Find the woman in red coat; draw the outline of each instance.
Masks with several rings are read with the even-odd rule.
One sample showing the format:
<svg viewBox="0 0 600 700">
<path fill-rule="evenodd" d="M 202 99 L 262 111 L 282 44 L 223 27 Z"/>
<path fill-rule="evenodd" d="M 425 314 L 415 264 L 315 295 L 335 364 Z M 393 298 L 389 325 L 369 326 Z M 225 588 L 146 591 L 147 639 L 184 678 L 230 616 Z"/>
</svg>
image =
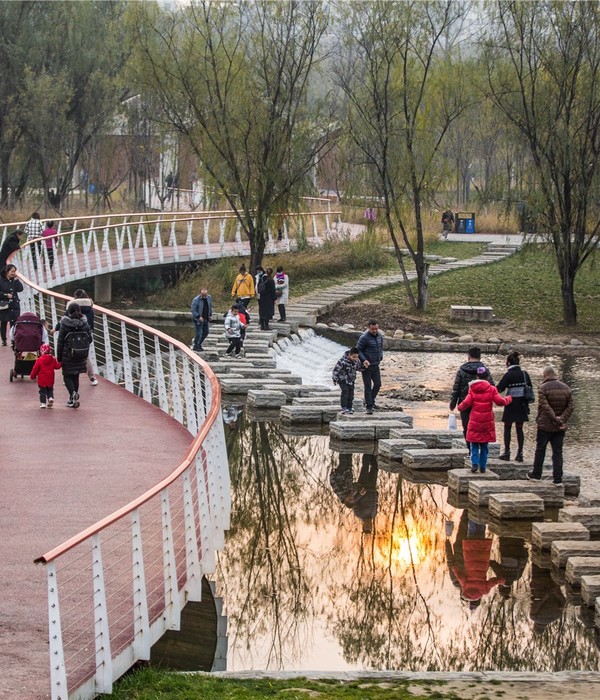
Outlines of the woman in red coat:
<svg viewBox="0 0 600 700">
<path fill-rule="evenodd" d="M 459 412 L 471 408 L 470 416 L 467 430 L 466 439 L 470 444 L 471 454 L 472 472 L 485 472 L 488 458 L 488 443 L 496 441 L 495 420 L 493 410 L 493 404 L 504 406 L 512 402 L 512 396 L 503 397 L 499 394 L 497 389 L 484 378 L 489 374 L 487 368 L 483 366 L 476 369 L 478 378 L 470 382 L 467 397 L 458 406 Z"/>
</svg>

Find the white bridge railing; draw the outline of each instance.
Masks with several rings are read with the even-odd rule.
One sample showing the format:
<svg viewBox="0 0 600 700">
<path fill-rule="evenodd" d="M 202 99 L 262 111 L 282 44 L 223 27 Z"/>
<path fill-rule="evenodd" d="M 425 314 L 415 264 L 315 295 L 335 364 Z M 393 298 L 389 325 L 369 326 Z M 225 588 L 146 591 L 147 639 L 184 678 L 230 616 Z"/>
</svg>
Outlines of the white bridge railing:
<svg viewBox="0 0 600 700">
<path fill-rule="evenodd" d="M 105 217 L 86 217 L 54 220 L 58 234 L 55 239 L 52 259 L 42 238 L 32 246 L 24 246 L 19 261 L 19 271 L 30 280 L 46 288 L 51 288 L 73 281 L 137 267 L 249 254 L 249 243 L 243 239 L 240 222 L 230 210 L 213 212 L 179 213 L 173 212 L 157 214 L 136 213 Z M 299 236 L 304 236 L 317 245 L 329 237 L 338 235 L 340 212 L 325 210 L 286 214 L 281 225 L 281 233 L 269 229 L 266 253 L 295 249 Z M 2 226 L 0 245 L 14 228 L 24 228 L 26 221 Z"/>
<path fill-rule="evenodd" d="M 218 384 L 208 365 L 183 345 L 161 332 L 95 305 L 94 356 L 100 375 L 159 407 L 186 427 L 193 437 L 185 459 L 170 476 L 126 506 L 35 560 L 47 567 L 51 699 L 90 698 L 102 692 L 111 692 L 113 682 L 137 661 L 149 659 L 151 645 L 168 629 L 179 629 L 181 610 L 187 600 L 200 600 L 202 575 L 215 571 L 215 551 L 222 547 L 230 518 L 230 483 Z M 50 292 L 25 277 L 21 311 L 32 311 L 54 323 L 60 318 L 67 297 Z M 27 245 L 11 259 L 20 271 L 32 264 Z"/>
</svg>

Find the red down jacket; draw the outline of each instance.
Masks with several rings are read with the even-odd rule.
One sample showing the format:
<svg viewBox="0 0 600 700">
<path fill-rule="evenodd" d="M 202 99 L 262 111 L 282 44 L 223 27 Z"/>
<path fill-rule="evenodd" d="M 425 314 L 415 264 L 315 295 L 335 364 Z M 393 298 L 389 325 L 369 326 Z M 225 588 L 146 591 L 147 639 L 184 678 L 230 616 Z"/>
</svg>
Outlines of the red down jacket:
<svg viewBox="0 0 600 700">
<path fill-rule="evenodd" d="M 505 406 L 512 402 L 512 396 L 503 397 L 499 394 L 497 389 L 485 380 L 475 380 L 470 383 L 467 397 L 458 406 L 459 411 L 471 409 L 466 436 L 467 442 L 482 443 L 496 442 L 495 426 L 495 420 L 493 410 L 493 404 Z"/>
<path fill-rule="evenodd" d="M 39 386 L 46 387 L 53 387 L 55 379 L 55 370 L 61 368 L 61 363 L 57 361 L 55 357 L 50 354 L 42 354 L 36 361 L 32 369 L 30 376 L 31 380 L 37 377 Z"/>
</svg>

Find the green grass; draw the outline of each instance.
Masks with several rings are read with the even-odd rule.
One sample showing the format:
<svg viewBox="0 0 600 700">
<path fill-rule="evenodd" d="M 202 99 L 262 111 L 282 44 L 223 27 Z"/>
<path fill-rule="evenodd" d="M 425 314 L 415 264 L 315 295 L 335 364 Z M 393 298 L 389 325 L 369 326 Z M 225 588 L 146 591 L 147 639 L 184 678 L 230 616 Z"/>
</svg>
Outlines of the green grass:
<svg viewBox="0 0 600 700">
<path fill-rule="evenodd" d="M 496 317 L 504 319 L 526 331 L 547 331 L 555 333 L 584 334 L 598 333 L 600 329 L 598 310 L 600 301 L 600 267 L 595 259 L 588 261 L 579 272 L 576 279 L 576 301 L 578 308 L 578 325 L 575 329 L 562 326 L 562 303 L 560 289 L 560 280 L 553 251 L 549 246 L 532 245 L 527 245 L 517 254 L 498 263 L 450 272 L 431 278 L 429 286 L 429 298 L 426 312 L 420 316 L 432 322 L 448 324 L 450 305 L 463 304 L 492 306 Z M 398 287 L 390 287 L 365 296 L 370 301 L 378 301 L 397 304 L 402 311 L 409 311 L 403 290 Z"/>
<path fill-rule="evenodd" d="M 458 697 L 453 692 L 445 693 L 438 690 L 428 692 L 422 683 L 414 682 L 394 682 L 386 681 L 383 686 L 376 682 L 364 680 L 351 682 L 332 680 L 311 681 L 303 678 L 284 680 L 240 680 L 213 678 L 202 676 L 171 674 L 151 669 L 146 669 L 129 674 L 115 685 L 112 695 L 100 695 L 106 700 L 253 700 L 267 699 L 304 700 L 312 698 L 339 700 L 414 700 L 415 695 L 408 690 L 409 686 L 420 686 L 423 691 L 423 697 L 435 697 L 444 700 L 453 700 Z"/>
</svg>

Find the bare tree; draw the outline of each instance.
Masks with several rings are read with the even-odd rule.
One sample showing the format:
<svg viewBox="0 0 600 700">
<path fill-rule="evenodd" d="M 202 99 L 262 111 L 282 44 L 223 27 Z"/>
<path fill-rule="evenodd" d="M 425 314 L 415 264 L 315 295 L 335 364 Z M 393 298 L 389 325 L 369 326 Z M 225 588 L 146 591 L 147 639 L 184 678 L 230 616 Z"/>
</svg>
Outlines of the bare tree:
<svg viewBox="0 0 600 700">
<path fill-rule="evenodd" d="M 553 244 L 561 280 L 563 319 L 566 326 L 576 325 L 575 279 L 579 269 L 597 247 L 600 237 L 599 183 L 600 160 L 600 7 L 595 2 L 529 2 L 499 1 L 493 7 L 493 31 L 487 43 L 487 62 L 490 91 L 495 103 L 526 138 L 536 171 L 541 205 L 537 218 Z"/>
<path fill-rule="evenodd" d="M 352 65 L 338 71 L 338 83 L 348 97 L 348 126 L 350 134 L 372 174 L 373 184 L 383 207 L 387 229 L 392 240 L 411 306 L 416 309 L 425 309 L 427 300 L 428 266 L 425 260 L 422 206 L 433 194 L 440 179 L 439 157 L 443 141 L 449 126 L 462 112 L 459 67 L 452 67 L 451 51 L 443 51 L 450 28 L 463 13 L 463 5 L 449 1 L 440 2 L 353 2 L 347 8 L 347 29 L 349 40 L 356 43 L 358 49 L 351 53 Z M 411 288 L 402 257 L 400 241 L 404 243 L 417 269 L 417 298 Z"/>
</svg>

